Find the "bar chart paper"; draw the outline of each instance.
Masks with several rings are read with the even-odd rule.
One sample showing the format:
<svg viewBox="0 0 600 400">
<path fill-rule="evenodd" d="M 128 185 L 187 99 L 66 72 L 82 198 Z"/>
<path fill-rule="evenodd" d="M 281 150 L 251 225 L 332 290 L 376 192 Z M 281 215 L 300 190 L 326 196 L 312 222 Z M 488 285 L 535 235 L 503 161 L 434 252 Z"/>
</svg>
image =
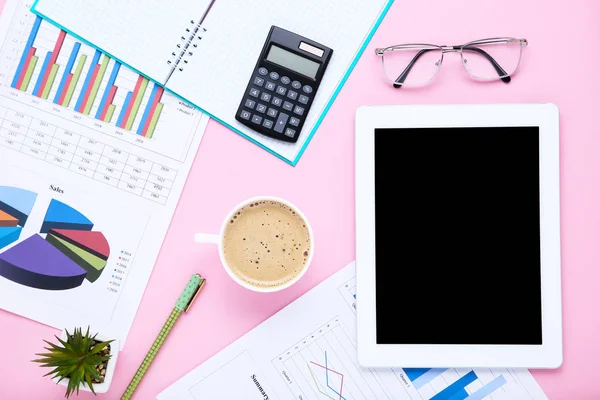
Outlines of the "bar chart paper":
<svg viewBox="0 0 600 400">
<path fill-rule="evenodd" d="M 29 12 L 30 3 L 18 0 L 7 0 L 0 18 L 0 294 L 0 308 L 59 329 L 69 326 L 89 326 L 121 340 L 124 345 L 208 121 L 208 117 L 144 80 L 106 55 L 84 44 Z M 125 107 L 128 114 L 124 129 L 117 126 L 116 121 L 130 92 L 134 100 Z"/>
</svg>

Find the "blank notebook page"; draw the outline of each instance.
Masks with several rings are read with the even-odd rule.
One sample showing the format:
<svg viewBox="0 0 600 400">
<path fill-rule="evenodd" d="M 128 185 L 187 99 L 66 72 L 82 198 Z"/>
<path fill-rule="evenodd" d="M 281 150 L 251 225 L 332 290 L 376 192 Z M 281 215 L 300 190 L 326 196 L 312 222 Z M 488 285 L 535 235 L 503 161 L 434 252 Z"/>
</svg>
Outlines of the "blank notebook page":
<svg viewBox="0 0 600 400">
<path fill-rule="evenodd" d="M 388 1 L 380 0 L 257 0 L 248 1 L 227 0 L 216 0 L 202 25 L 206 30 L 194 54 L 183 67 L 183 72 L 176 71 L 166 86 L 171 90 L 289 160 L 294 160 L 361 47 Z M 272 24 L 318 42 L 333 49 L 333 55 L 306 120 L 302 133 L 297 143 L 288 143 L 275 140 L 256 133 L 235 120 L 235 115 Z"/>
<path fill-rule="evenodd" d="M 209 0 L 52 0 L 48 1 L 39 1 L 34 10 L 57 22 L 68 30 L 156 81 L 164 83 L 171 70 L 168 61 L 186 33 L 185 29 L 190 27 L 192 19 L 202 17 L 209 4 Z"/>
</svg>

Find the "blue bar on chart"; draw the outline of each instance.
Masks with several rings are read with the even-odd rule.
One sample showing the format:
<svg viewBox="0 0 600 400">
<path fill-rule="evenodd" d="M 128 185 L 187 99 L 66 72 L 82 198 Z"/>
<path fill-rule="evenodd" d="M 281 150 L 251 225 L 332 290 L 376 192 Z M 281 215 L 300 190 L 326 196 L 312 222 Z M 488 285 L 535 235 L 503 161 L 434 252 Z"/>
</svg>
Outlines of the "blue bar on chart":
<svg viewBox="0 0 600 400">
<path fill-rule="evenodd" d="M 89 92 L 90 87 L 92 79 L 94 75 L 94 71 L 100 59 L 102 53 L 100 51 L 96 50 L 89 69 L 77 102 L 75 108 L 76 112 L 83 113 L 83 104 L 86 99 L 86 93 Z"/>
<path fill-rule="evenodd" d="M 131 101 L 132 93 L 133 92 L 129 91 L 126 96 L 122 109 L 117 121 L 116 125 L 119 127 L 123 126 L 122 125 L 123 120 L 127 111 L 129 104 Z"/>
<path fill-rule="evenodd" d="M 469 395 L 465 389 L 468 385 L 477 380 L 477 376 L 474 371 L 470 371 L 469 373 L 463 376 L 442 391 L 435 395 L 429 400 L 462 400 L 466 399 Z"/>
<path fill-rule="evenodd" d="M 502 374 L 482 387 L 466 398 L 468 400 L 481 400 L 488 396 L 501 387 L 506 384 L 506 380 Z"/>
<path fill-rule="evenodd" d="M 415 380 L 431 369 L 429 368 L 404 368 L 404 371 L 411 382 Z"/>
<path fill-rule="evenodd" d="M 42 90 L 42 86 L 44 82 L 44 77 L 46 74 L 47 69 L 48 71 L 49 65 L 52 57 L 52 53 L 50 50 L 46 55 L 41 71 L 33 91 L 33 94 L 36 95 Z"/>
<path fill-rule="evenodd" d="M 111 91 L 113 87 L 119 72 L 121 65 L 119 62 L 115 61 L 112 72 L 107 83 L 104 94 L 102 98 L 96 114 L 96 119 L 103 120 L 109 105 L 112 101 L 112 99 L 109 99 L 111 95 Z"/>
<path fill-rule="evenodd" d="M 448 369 L 440 368 L 432 368 L 417 378 L 413 380 L 412 381 L 413 384 L 415 388 L 419 389 L 440 375 Z"/>
<path fill-rule="evenodd" d="M 158 92 L 160 87 L 159 85 L 155 83 L 153 88 L 145 110 L 137 130 L 137 134 L 142 135 L 144 132 L 144 128 L 151 113 L 153 104 Z"/>
<path fill-rule="evenodd" d="M 42 21 L 41 17 L 37 16 L 31 31 L 21 58 L 16 72 L 11 85 L 13 88 L 21 90 L 20 85 L 23 81 L 28 65 L 31 60 L 31 58 L 35 52 L 35 48 L 32 52 L 34 42 L 36 38 Z"/>
<path fill-rule="evenodd" d="M 65 90 L 67 90 L 67 83 L 69 76 L 73 69 L 74 64 L 80 49 L 82 43 L 76 42 L 74 46 L 68 61 L 66 68 L 59 85 L 54 101 L 55 104 L 61 104 L 60 100 Z"/>
</svg>

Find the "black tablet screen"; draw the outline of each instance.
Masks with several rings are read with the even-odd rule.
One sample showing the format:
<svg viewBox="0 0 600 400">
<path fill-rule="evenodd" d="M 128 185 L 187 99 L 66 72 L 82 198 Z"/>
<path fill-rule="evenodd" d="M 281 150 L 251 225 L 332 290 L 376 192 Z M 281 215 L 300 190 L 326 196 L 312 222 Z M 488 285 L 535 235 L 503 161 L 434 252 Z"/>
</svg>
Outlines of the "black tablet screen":
<svg viewBox="0 0 600 400">
<path fill-rule="evenodd" d="M 539 176 L 539 127 L 534 127 L 490 128 L 377 129 L 375 133 L 376 259 L 376 336 L 378 344 L 444 344 L 523 345 L 542 344 Z"/>
</svg>

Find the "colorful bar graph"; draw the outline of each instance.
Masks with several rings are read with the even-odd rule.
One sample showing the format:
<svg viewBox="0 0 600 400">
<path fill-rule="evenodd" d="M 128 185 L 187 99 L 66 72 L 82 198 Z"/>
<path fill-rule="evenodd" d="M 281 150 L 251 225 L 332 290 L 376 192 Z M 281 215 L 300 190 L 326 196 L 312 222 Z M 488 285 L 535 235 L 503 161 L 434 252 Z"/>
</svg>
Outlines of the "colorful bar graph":
<svg viewBox="0 0 600 400">
<path fill-rule="evenodd" d="M 43 71 L 40 75 L 41 81 L 39 86 L 33 94 L 38 97 L 43 97 L 44 93 L 49 93 L 50 89 L 48 86 L 51 87 L 53 82 L 50 82 L 50 78 L 53 70 L 57 71 L 58 65 L 55 69 L 56 61 L 60 52 L 66 36 L 66 32 L 61 30 L 50 57 L 48 65 L 43 69 Z"/>
<path fill-rule="evenodd" d="M 72 98 L 76 87 L 80 78 L 83 68 L 87 59 L 87 55 L 82 55 L 78 62 L 74 73 L 72 78 L 69 83 L 65 98 L 60 104 L 65 107 L 69 107 Z"/>
<path fill-rule="evenodd" d="M 150 123 L 150 125 L 146 134 L 147 139 L 148 138 L 152 138 L 162 111 L 164 105 L 161 103 L 159 103 L 154 114 Z"/>
<path fill-rule="evenodd" d="M 98 72 L 95 74 L 94 79 L 89 95 L 87 95 L 84 111 L 84 115 L 89 115 L 95 101 L 102 81 L 111 59 L 106 55 L 104 55 L 103 60 L 98 69 Z"/>
<path fill-rule="evenodd" d="M 36 50 L 33 46 L 34 41 L 37 36 L 42 21 L 41 17 L 37 16 L 27 41 L 16 72 L 12 82 L 12 87 L 16 89 L 21 89 L 25 78 L 26 73 Z"/>
<path fill-rule="evenodd" d="M 447 369 L 439 368 L 434 368 L 430 369 L 422 375 L 412 381 L 413 384 L 415 388 L 419 389 L 428 383 L 435 378 L 443 373 Z"/>
<path fill-rule="evenodd" d="M 469 384 L 477 380 L 477 376 L 474 371 L 470 371 L 469 373 L 463 376 L 446 388 L 431 398 L 430 400 L 462 400 L 466 399 L 469 395 L 465 389 Z"/>
<path fill-rule="evenodd" d="M 137 91 L 138 92 L 134 91 L 134 96 L 133 105 L 130 111 L 125 128 L 127 130 L 132 130 L 133 125 L 140 107 L 141 102 L 147 88 L 148 84 L 148 80 L 140 76 L 142 80 L 141 84 Z"/>
<path fill-rule="evenodd" d="M 113 67 L 112 72 L 107 83 L 102 99 L 97 111 L 96 115 L 96 119 L 102 120 L 104 121 L 109 106 L 112 102 L 117 89 L 114 85 L 120 69 L 121 65 L 119 62 L 115 62 Z"/>
<path fill-rule="evenodd" d="M 120 75 L 123 71 L 120 63 L 99 51 L 88 47 L 84 44 L 67 36 L 65 31 L 52 28 L 41 18 L 36 16 L 27 41 L 21 54 L 11 84 L 13 88 L 78 112 L 104 122 L 117 125 L 121 129 L 132 131 L 147 138 L 152 138 L 155 132 L 164 107 L 162 100 L 165 89 L 154 82 L 148 95 L 150 80 L 138 75 L 134 90 L 130 91 L 130 87 L 121 87 Z M 118 104 L 114 104 L 120 89 L 128 92 L 122 107 Z M 110 76 L 105 80 L 110 67 Z M 57 63 L 58 58 L 66 62 Z"/>
<path fill-rule="evenodd" d="M 30 61 L 23 81 L 20 87 L 21 92 L 22 91 L 27 91 L 30 82 L 33 74 L 33 72 L 36 66 L 38 61 L 38 57 L 37 56 L 33 56 Z"/>
<path fill-rule="evenodd" d="M 100 51 L 96 50 L 89 69 L 83 86 L 79 97 L 75 107 L 75 111 L 82 113 L 85 106 L 84 102 L 86 99 L 86 94 L 89 94 L 94 77 L 96 71 L 97 75 L 97 67 L 99 67 L 98 62 L 102 53 Z"/>
<path fill-rule="evenodd" d="M 82 43 L 76 42 L 73 48 L 71 53 L 62 78 L 53 103 L 61 105 L 64 100 L 67 91 L 69 86 L 68 80 L 72 79 L 72 71 L 79 51 Z"/>
<path fill-rule="evenodd" d="M 123 122 L 125 119 L 126 115 L 128 112 L 129 106 L 131 102 L 132 92 L 128 92 L 125 99 L 121 112 L 117 120 L 117 126 L 123 128 Z"/>
</svg>

